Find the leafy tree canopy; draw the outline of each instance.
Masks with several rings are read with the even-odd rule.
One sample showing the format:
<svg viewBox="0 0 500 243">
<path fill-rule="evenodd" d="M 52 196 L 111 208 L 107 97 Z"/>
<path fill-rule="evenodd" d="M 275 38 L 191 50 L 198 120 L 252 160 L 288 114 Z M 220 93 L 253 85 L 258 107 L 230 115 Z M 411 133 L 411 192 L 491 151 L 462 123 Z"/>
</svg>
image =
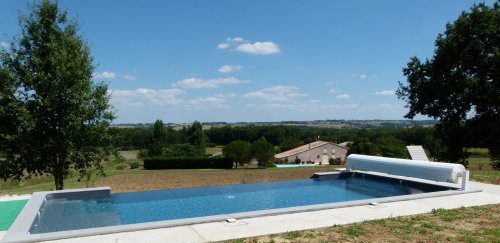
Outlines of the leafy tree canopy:
<svg viewBox="0 0 500 243">
<path fill-rule="evenodd" d="M 203 132 L 203 128 L 202 124 L 198 121 L 194 121 L 187 131 L 188 140 L 190 144 L 198 148 L 199 149 L 202 156 L 205 152 L 205 142 L 206 138 Z"/>
<path fill-rule="evenodd" d="M 224 146 L 223 151 L 224 156 L 231 159 L 235 163 L 235 167 L 237 168 L 239 163 L 240 166 L 249 162 L 251 158 L 251 146 L 248 142 L 240 140 L 236 140 Z"/>
<path fill-rule="evenodd" d="M 167 143 L 167 135 L 165 131 L 164 123 L 160 119 L 156 120 L 153 126 L 153 131 L 152 129 L 148 144 L 148 155 L 151 156 L 158 156 L 162 155 L 162 150 L 166 147 Z"/>
<path fill-rule="evenodd" d="M 453 24 L 447 24 L 445 32 L 437 37 L 434 54 L 431 59 L 422 61 L 416 57 L 412 57 L 403 72 L 407 79 L 407 83 L 400 83 L 397 93 L 398 97 L 406 101 L 409 111 L 405 117 L 411 119 L 420 114 L 441 120 L 437 126 L 438 132 L 446 148 L 440 155 L 441 159 L 452 162 L 460 162 L 466 164 L 467 153 L 465 149 L 473 142 L 489 148 L 492 159 L 497 163 L 500 159 L 500 75 L 499 71 L 500 59 L 500 19 L 499 6 L 496 2 L 492 7 L 484 4 L 474 5 L 469 12 L 463 12 Z"/>
<path fill-rule="evenodd" d="M 265 137 L 261 137 L 261 138 L 253 143 L 252 143 L 251 147 L 251 151 L 254 157 L 257 159 L 259 168 L 260 167 L 266 167 L 272 160 L 274 156 L 275 152 L 274 146 L 268 142 L 267 141 Z"/>
<path fill-rule="evenodd" d="M 58 4 L 45 0 L 30 6 L 31 13 L 20 16 L 19 21 L 21 32 L 19 36 L 11 41 L 9 47 L 0 51 L 0 146 L 6 155 L 6 160 L 0 160 L 0 177 L 4 179 L 12 178 L 17 179 L 32 175 L 50 174 L 54 176 L 56 190 L 64 189 L 63 177 L 71 170 L 78 170 L 83 176 L 91 167 L 97 167 L 102 172 L 101 161 L 108 158 L 112 150 L 107 130 L 110 123 L 114 117 L 108 103 L 107 85 L 100 83 L 95 84 L 92 80 L 94 66 L 88 45 L 78 33 L 78 26 L 76 22 L 69 19 L 66 12 L 60 10 Z"/>
</svg>

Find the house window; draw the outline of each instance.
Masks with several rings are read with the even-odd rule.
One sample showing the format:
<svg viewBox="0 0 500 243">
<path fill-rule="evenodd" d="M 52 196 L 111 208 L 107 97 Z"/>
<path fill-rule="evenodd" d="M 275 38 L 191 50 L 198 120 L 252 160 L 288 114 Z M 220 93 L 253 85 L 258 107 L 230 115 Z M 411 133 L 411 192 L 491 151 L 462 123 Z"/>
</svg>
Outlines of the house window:
<svg viewBox="0 0 500 243">
<path fill-rule="evenodd" d="M 336 149 L 332 149 L 332 154 L 335 154 L 336 153 Z"/>
<path fill-rule="evenodd" d="M 320 157 L 320 155 L 317 155 L 317 159 L 321 158 Z"/>
<path fill-rule="evenodd" d="M 323 154 L 327 154 L 327 149 L 325 147 L 323 150 Z"/>
</svg>

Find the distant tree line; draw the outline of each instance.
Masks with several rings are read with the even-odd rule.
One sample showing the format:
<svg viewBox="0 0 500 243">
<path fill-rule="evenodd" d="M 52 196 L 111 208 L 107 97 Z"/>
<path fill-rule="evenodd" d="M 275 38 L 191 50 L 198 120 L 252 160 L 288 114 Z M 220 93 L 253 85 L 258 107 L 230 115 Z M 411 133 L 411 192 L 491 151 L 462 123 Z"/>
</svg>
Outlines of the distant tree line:
<svg viewBox="0 0 500 243">
<path fill-rule="evenodd" d="M 276 147 L 275 152 L 282 152 L 315 141 L 319 135 L 320 140 L 338 143 L 349 141 L 350 153 L 355 153 L 403 158 L 409 158 L 406 148 L 407 145 L 421 145 L 426 149 L 431 157 L 438 157 L 443 151 L 442 144 L 436 135 L 435 128 L 429 127 L 393 128 L 365 129 L 348 129 L 320 128 L 301 126 L 286 126 L 282 125 L 272 126 L 259 126 L 253 125 L 233 127 L 229 126 L 219 127 L 203 130 L 201 123 L 196 122 L 177 131 L 164 125 L 160 120 L 151 128 L 109 128 L 113 143 L 117 148 L 125 150 L 135 149 L 159 151 L 154 148 L 159 141 L 153 141 L 155 134 L 162 137 L 161 142 L 161 153 L 153 152 L 153 154 L 161 154 L 175 157 L 196 156 L 204 154 L 205 147 L 218 145 L 224 146 L 238 140 L 251 144 L 263 138 L 270 144 Z M 157 131 L 161 128 L 161 132 Z"/>
</svg>

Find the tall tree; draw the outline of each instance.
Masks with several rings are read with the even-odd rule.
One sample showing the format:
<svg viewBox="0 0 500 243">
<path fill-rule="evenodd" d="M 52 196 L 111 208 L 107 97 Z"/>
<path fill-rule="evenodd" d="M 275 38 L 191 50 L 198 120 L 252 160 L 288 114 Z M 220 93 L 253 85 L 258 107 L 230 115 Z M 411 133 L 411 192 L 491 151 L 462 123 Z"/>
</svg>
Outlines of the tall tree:
<svg viewBox="0 0 500 243">
<path fill-rule="evenodd" d="M 194 146 L 200 151 L 200 155 L 204 155 L 205 153 L 205 136 L 204 136 L 202 124 L 198 121 L 194 121 L 192 125 L 189 128 L 187 132 L 188 138 L 189 143 Z"/>
<path fill-rule="evenodd" d="M 491 159 L 497 167 L 500 160 L 500 77 L 499 69 L 500 61 L 500 17 L 499 6 L 496 2 L 492 7 L 484 4 L 474 5 L 469 12 L 463 12 L 453 24 L 447 24 L 445 32 L 436 38 L 434 56 L 429 60 L 421 61 L 416 57 L 412 57 L 403 72 L 407 79 L 407 84 L 400 83 L 397 94 L 399 98 L 405 100 L 409 109 L 405 117 L 412 119 L 418 114 L 424 115 L 440 120 L 437 129 L 446 148 L 440 157 L 445 161 L 466 163 L 467 154 L 466 149 L 472 142 L 489 148 Z"/>
<path fill-rule="evenodd" d="M 166 147 L 167 143 L 167 136 L 164 125 L 162 121 L 163 120 L 156 120 L 155 122 L 150 137 L 148 144 L 148 155 L 151 156 L 158 156 L 162 155 L 163 149 Z"/>
<path fill-rule="evenodd" d="M 235 164 L 235 168 L 237 168 L 239 164 L 240 166 L 249 162 L 251 158 L 251 146 L 248 142 L 240 140 L 236 140 L 224 146 L 222 151 L 223 153 L 226 157 L 231 159 Z"/>
<path fill-rule="evenodd" d="M 101 161 L 107 159 L 112 152 L 107 131 L 110 123 L 114 117 L 108 103 L 107 84 L 92 82 L 92 76 L 95 69 L 88 45 L 78 33 L 78 24 L 73 20 L 68 19 L 67 13 L 59 9 L 58 4 L 45 0 L 30 6 L 30 13 L 26 16 L 21 16 L 19 21 L 21 32 L 19 36 L 11 41 L 9 47 L 0 51 L 0 125 L 0 145 L 6 153 L 6 160 L 0 160 L 0 176 L 4 179 L 13 178 L 18 179 L 35 174 L 53 174 L 56 189 L 61 190 L 64 186 L 64 177 L 71 170 L 77 170 L 83 175 L 94 166 L 102 172 Z"/>
<path fill-rule="evenodd" d="M 273 158 L 275 153 L 275 150 L 273 145 L 268 142 L 267 141 L 265 137 L 261 137 L 261 138 L 253 143 L 252 142 L 251 148 L 251 152 L 253 156 L 257 159 L 259 168 L 260 167 L 266 167 Z"/>
</svg>

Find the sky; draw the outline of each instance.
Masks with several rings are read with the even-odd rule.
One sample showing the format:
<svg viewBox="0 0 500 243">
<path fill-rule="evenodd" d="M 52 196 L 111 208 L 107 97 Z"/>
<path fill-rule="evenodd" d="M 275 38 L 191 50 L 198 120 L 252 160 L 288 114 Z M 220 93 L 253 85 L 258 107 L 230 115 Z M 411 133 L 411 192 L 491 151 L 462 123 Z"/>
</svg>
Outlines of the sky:
<svg viewBox="0 0 500 243">
<path fill-rule="evenodd" d="M 475 1 L 453 0 L 382 0 L 378 1 L 294 0 L 264 0 L 164 1 L 60 0 L 58 5 L 80 24 L 80 32 L 90 47 L 96 65 L 94 82 L 105 81 L 109 86 L 110 101 L 117 117 L 113 123 L 150 123 L 160 118 L 167 123 L 191 122 L 195 120 L 206 122 L 263 122 L 272 121 L 342 119 L 402 119 L 406 112 L 405 103 L 394 95 L 399 83 L 407 80 L 401 71 L 412 56 L 423 59 L 432 57 L 436 37 L 445 30 L 446 24 L 457 19 L 461 12 L 469 10 Z M 8 49 L 8 42 L 19 33 L 18 20 L 19 12 L 27 13 L 26 1 L 4 0 L 0 4 L 0 46 Z M 489 6 L 494 1 L 486 1 Z"/>
</svg>

